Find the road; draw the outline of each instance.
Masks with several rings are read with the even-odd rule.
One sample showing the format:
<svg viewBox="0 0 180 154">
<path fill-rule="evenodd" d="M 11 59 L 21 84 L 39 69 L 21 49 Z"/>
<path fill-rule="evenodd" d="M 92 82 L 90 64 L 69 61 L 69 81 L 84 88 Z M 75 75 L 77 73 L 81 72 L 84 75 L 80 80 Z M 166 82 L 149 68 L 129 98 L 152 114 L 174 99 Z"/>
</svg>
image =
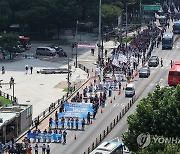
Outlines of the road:
<svg viewBox="0 0 180 154">
<path fill-rule="evenodd" d="M 68 136 L 69 134 L 73 138 L 69 138 L 67 145 L 55 144 L 51 144 L 52 153 L 55 154 L 55 153 L 68 154 L 80 154 L 87 150 L 87 149 L 91 143 L 95 140 L 98 135 L 98 134 L 102 133 L 104 129 L 106 129 L 107 125 L 112 121 L 129 101 L 130 99 L 124 97 L 124 93 L 121 94 L 121 95 L 117 97 L 115 101 L 111 104 L 109 103 L 107 104 L 105 110 L 104 108 L 103 116 L 99 113 L 97 118 L 90 127 L 87 127 L 83 133 L 77 132 L 69 132 Z M 149 78 L 145 79 L 140 79 L 137 77 L 132 81 L 135 85 L 136 89 L 136 97 L 138 97 L 138 101 L 135 103 L 138 103 L 140 99 L 144 97 L 150 92 L 154 89 L 155 85 L 160 84 L 160 86 L 164 86 L 167 85 L 167 81 L 168 71 L 170 67 L 170 60 L 172 60 L 176 61 L 180 59 L 179 49 L 180 41 L 177 41 L 174 45 L 173 50 L 161 50 L 161 48 L 154 50 L 152 55 L 156 55 L 164 60 L 164 66 L 162 67 L 159 66 L 155 68 L 151 68 L 151 74 Z M 124 133 L 127 129 L 127 124 L 126 120 L 127 116 L 125 116 L 116 127 L 105 140 L 108 140 L 116 137 L 120 137 L 122 133 Z M 136 105 L 134 105 L 129 111 L 127 115 L 135 112 Z M 76 134 L 77 138 L 76 142 L 74 140 L 72 134 Z M 70 147 L 71 148 L 67 148 L 66 146 Z"/>
<path fill-rule="evenodd" d="M 158 84 L 162 87 L 166 86 L 167 85 L 167 81 L 168 71 L 170 67 L 170 60 L 179 61 L 180 59 L 179 48 L 180 44 L 180 40 L 178 40 L 175 44 L 173 48 L 173 50 L 158 50 L 154 52 L 154 55 L 158 55 L 159 57 L 163 57 L 164 61 L 164 67 L 160 68 L 154 68 L 150 69 L 154 72 L 151 72 L 151 75 L 147 82 L 151 82 L 144 90 L 136 102 L 126 114 L 122 119 L 120 123 L 118 123 L 111 133 L 103 140 L 106 141 L 107 141 L 112 139 L 116 137 L 120 137 L 118 138 L 122 139 L 122 134 L 126 132 L 128 129 L 127 121 L 127 117 L 132 114 L 135 113 L 136 109 L 136 106 L 142 98 L 146 97 L 148 93 L 153 91 L 154 90 L 156 85 Z M 144 79 L 137 79 L 140 80 L 143 82 Z M 142 133 L 144 133 L 143 131 Z"/>
<path fill-rule="evenodd" d="M 52 143 L 50 144 L 51 148 L 51 153 L 54 154 L 83 154 L 87 149 L 90 145 L 91 143 L 95 141 L 96 137 L 102 132 L 119 113 L 130 100 L 130 98 L 126 98 L 125 99 L 123 91 L 120 96 L 119 94 L 118 96 L 118 92 L 114 92 L 112 97 L 116 96 L 116 100 L 113 100 L 113 104 L 109 103 L 111 99 L 112 98 L 108 98 L 107 102 L 102 114 L 100 113 L 97 114 L 96 120 L 94 120 L 92 125 L 86 127 L 84 132 L 76 131 L 68 131 L 67 144 L 65 145 L 57 143 Z M 136 97 L 140 98 L 146 96 L 148 92 L 152 91 L 155 85 L 160 82 L 163 86 L 165 82 L 166 84 L 166 79 L 168 70 L 170 67 L 170 60 L 179 60 L 180 58 L 176 55 L 178 51 L 179 46 L 179 42 L 177 42 L 174 46 L 173 50 L 163 50 L 162 52 L 161 48 L 154 50 L 153 55 L 157 55 L 164 60 L 164 66 L 162 69 L 159 65 L 157 68 L 151 68 L 151 76 L 147 79 L 139 79 L 138 77 L 134 78 L 133 82 L 135 83 L 136 89 Z M 113 137 L 111 136 L 108 138 L 112 138 L 115 136 L 121 136 L 117 134 L 121 134 L 127 130 L 126 118 L 125 117 L 121 120 L 120 124 L 122 133 L 118 131 L 120 129 L 118 128 L 117 128 L 117 133 L 114 133 Z M 135 110 L 135 106 L 134 106 L 129 110 L 128 115 L 131 110 L 132 114 Z M 85 62 L 82 63 L 88 65 L 91 63 Z M 77 140 L 74 140 L 74 139 L 75 134 L 77 138 Z M 116 131 L 112 130 L 114 131 L 112 133 Z M 93 65 L 92 63 L 91 66 Z"/>
</svg>

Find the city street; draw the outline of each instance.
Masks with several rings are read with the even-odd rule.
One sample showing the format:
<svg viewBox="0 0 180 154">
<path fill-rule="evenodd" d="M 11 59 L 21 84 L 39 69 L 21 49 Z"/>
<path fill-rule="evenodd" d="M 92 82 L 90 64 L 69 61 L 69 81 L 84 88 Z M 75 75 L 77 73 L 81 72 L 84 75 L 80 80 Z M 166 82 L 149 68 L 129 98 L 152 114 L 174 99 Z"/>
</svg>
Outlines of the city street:
<svg viewBox="0 0 180 154">
<path fill-rule="evenodd" d="M 55 154 L 60 151 L 61 151 L 62 154 L 77 154 L 82 153 L 87 150 L 91 143 L 95 141 L 96 137 L 101 133 L 102 133 L 106 126 L 110 124 L 110 123 L 130 100 L 129 98 L 125 98 L 123 91 L 119 97 L 116 92 L 113 95 L 117 96 L 115 101 L 114 100 L 112 104 L 108 102 L 110 102 L 110 98 L 108 98 L 107 102 L 105 109 L 103 109 L 103 114 L 99 113 L 96 120 L 94 120 L 92 125 L 87 127 L 84 132 L 72 131 L 68 131 L 67 145 L 57 144 L 59 145 L 52 143 L 51 145 L 52 153 Z M 140 98 L 142 98 L 147 95 L 148 92 L 152 91 L 157 84 L 161 86 L 166 86 L 167 84 L 167 79 L 168 71 L 170 67 L 170 60 L 172 60 L 176 61 L 180 59 L 179 55 L 177 54 L 179 49 L 179 39 L 174 45 L 173 50 L 163 50 L 162 51 L 161 46 L 153 51 L 152 55 L 156 55 L 160 58 L 163 58 L 164 64 L 165 65 L 161 68 L 159 65 L 157 68 L 151 68 L 151 74 L 149 78 L 147 79 L 140 79 L 137 77 L 133 80 L 131 81 L 135 83 L 136 91 L 136 97 L 139 99 L 136 103 L 138 102 Z M 121 134 L 127 130 L 127 126 L 125 116 L 119 124 L 121 127 L 112 132 L 113 135 L 108 136 L 106 140 L 114 138 L 116 136 L 121 136 Z M 130 111 L 129 110 L 128 114 L 134 112 L 135 106 L 135 104 Z M 75 135 L 77 136 L 77 140 L 73 140 Z M 96 132 L 93 131 L 96 130 Z"/>
</svg>

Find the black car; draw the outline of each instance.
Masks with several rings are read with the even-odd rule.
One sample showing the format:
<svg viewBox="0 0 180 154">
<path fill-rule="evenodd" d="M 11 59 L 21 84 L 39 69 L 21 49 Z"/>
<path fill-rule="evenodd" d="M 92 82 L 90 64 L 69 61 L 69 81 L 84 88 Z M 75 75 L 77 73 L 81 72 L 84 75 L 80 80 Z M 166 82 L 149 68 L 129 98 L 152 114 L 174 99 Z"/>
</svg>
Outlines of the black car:
<svg viewBox="0 0 180 154">
<path fill-rule="evenodd" d="M 139 74 L 139 78 L 144 78 L 149 77 L 150 73 L 150 68 L 148 66 L 144 66 L 142 67 L 141 68 Z"/>
<path fill-rule="evenodd" d="M 153 56 L 149 58 L 148 62 L 148 66 L 151 67 L 157 67 L 159 64 L 159 58 L 157 56 Z"/>
<path fill-rule="evenodd" d="M 65 51 L 60 47 L 55 45 L 50 45 L 49 47 L 53 48 L 57 51 L 56 52 L 59 56 L 60 57 L 67 57 L 67 55 Z"/>
</svg>

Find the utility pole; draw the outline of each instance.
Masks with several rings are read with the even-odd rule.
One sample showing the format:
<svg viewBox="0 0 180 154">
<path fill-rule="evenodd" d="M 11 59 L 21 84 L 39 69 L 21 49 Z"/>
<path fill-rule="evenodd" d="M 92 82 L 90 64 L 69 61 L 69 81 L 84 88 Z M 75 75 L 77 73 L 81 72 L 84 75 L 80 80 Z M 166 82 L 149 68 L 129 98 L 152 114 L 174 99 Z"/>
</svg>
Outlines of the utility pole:
<svg viewBox="0 0 180 154">
<path fill-rule="evenodd" d="M 76 29 L 75 40 L 76 52 L 76 63 L 75 67 L 77 68 L 77 44 L 78 46 L 77 39 L 78 27 L 78 21 L 77 19 L 76 25 Z"/>
<path fill-rule="evenodd" d="M 128 23 L 127 14 L 127 5 L 128 5 L 126 1 L 126 51 L 127 49 L 127 40 L 128 42 L 127 37 L 127 21 Z"/>
<path fill-rule="evenodd" d="M 70 68 L 69 59 L 69 55 L 68 57 L 68 74 L 67 79 L 68 91 L 68 96 L 70 92 Z"/>
<path fill-rule="evenodd" d="M 140 0 L 140 9 L 139 7 L 140 15 L 140 30 L 141 32 L 142 20 L 142 0 Z"/>
<path fill-rule="evenodd" d="M 99 0 L 99 31 L 98 31 L 98 58 L 100 57 L 101 59 L 102 57 L 100 57 L 101 55 L 100 55 L 101 46 L 100 45 L 101 44 L 101 7 L 102 7 L 102 1 L 101 0 Z M 98 60 L 100 60 L 98 59 Z"/>
</svg>

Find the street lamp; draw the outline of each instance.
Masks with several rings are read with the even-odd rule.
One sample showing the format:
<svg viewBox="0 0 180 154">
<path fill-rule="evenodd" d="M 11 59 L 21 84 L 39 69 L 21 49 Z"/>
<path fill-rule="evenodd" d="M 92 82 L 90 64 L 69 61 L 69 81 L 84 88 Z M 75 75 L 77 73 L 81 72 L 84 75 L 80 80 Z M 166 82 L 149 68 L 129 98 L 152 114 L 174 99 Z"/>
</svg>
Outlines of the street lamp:
<svg viewBox="0 0 180 154">
<path fill-rule="evenodd" d="M 101 16 L 102 10 L 101 9 L 102 5 L 102 1 L 100 0 L 99 1 L 99 24 L 98 37 L 98 59 L 99 57 L 101 58 L 103 57 L 100 57 L 101 55 L 100 54 L 101 48 L 100 43 L 101 45 L 101 25 L 102 27 L 101 20 Z"/>
<path fill-rule="evenodd" d="M 127 10 L 127 6 L 130 4 L 135 4 L 133 3 L 128 3 L 127 1 L 126 6 L 126 50 L 127 48 L 127 40 L 128 42 L 127 37 L 127 30 L 128 32 L 127 27 L 128 21 Z"/>
<path fill-rule="evenodd" d="M 76 30 L 75 37 L 75 41 L 76 53 L 76 63 L 75 67 L 77 68 L 77 44 L 78 46 L 77 39 L 78 27 L 78 23 L 79 23 L 77 19 L 76 26 Z"/>
</svg>

